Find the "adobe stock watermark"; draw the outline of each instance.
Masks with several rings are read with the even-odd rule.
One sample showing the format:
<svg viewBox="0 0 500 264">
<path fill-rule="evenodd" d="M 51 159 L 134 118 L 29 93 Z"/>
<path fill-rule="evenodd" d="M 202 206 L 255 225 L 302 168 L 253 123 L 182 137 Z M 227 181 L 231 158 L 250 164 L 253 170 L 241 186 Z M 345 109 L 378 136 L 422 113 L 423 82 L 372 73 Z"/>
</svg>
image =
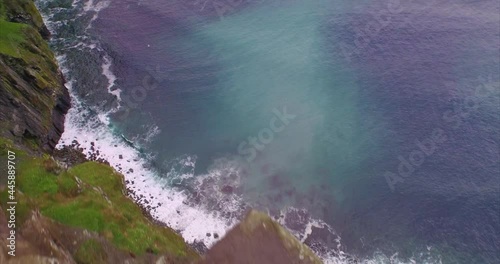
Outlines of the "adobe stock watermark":
<svg viewBox="0 0 500 264">
<path fill-rule="evenodd" d="M 7 244 L 8 251 L 8 255 L 12 256 L 16 256 L 16 208 L 17 204 L 16 197 L 16 177 L 17 173 L 16 166 L 16 152 L 9 150 L 7 152 L 7 167 L 8 171 L 7 176 L 8 182 L 7 180 L 8 198 L 7 203 L 8 221 L 7 226 L 9 231 L 7 238 L 8 243 Z"/>
<path fill-rule="evenodd" d="M 270 144 L 274 139 L 276 134 L 283 132 L 290 122 L 296 118 L 296 115 L 291 114 L 288 112 L 286 107 L 283 107 L 281 111 L 277 109 L 273 109 L 273 113 L 274 115 L 269 122 L 269 126 L 262 129 L 258 132 L 256 136 L 251 136 L 246 140 L 242 141 L 239 145 L 237 149 L 238 153 L 245 158 L 248 162 L 252 162 L 257 156 L 259 151 L 262 152 L 266 147 L 266 145 Z"/>
<path fill-rule="evenodd" d="M 399 163 L 395 171 L 385 171 L 383 175 L 390 189 L 394 192 L 397 184 L 403 183 L 407 179 L 420 167 L 425 163 L 426 159 L 430 157 L 439 150 L 440 145 L 446 142 L 450 138 L 446 131 L 439 127 L 435 127 L 428 137 L 421 140 L 415 140 L 415 148 L 407 156 L 399 155 L 398 158 Z M 459 129 L 473 113 L 478 111 L 482 103 L 488 98 L 498 99 L 493 96 L 499 97 L 500 88 L 499 81 L 493 81 L 490 76 L 489 80 L 482 79 L 480 84 L 474 90 L 473 94 L 464 97 L 459 103 L 454 105 L 452 110 L 445 111 L 442 116 L 442 121 L 446 124 L 450 125 L 453 130 Z"/>
<path fill-rule="evenodd" d="M 151 66 L 146 67 L 146 73 L 140 84 L 130 89 L 125 90 L 121 92 L 121 101 L 118 108 L 113 113 L 115 119 L 123 120 L 130 116 L 131 111 L 139 109 L 141 104 L 145 101 L 151 92 L 157 89 L 163 81 L 178 81 L 182 82 L 197 78 L 203 74 L 195 71 L 190 71 L 191 76 L 186 77 L 186 73 L 182 71 L 194 68 L 201 68 L 208 69 L 213 63 L 215 55 L 211 54 L 205 59 L 211 63 L 207 63 L 199 62 L 195 64 L 181 65 L 177 65 L 174 67 L 161 67 L 157 64 L 155 68 L 149 67 Z"/>
<path fill-rule="evenodd" d="M 122 120 L 126 119 L 129 115 L 131 111 L 138 108 L 142 102 L 146 100 L 148 93 L 158 88 L 159 84 L 166 79 L 165 74 L 160 70 L 160 66 L 158 64 L 155 69 L 148 68 L 147 73 L 142 80 L 141 85 L 135 87 L 128 92 L 122 92 L 121 97 L 121 101 L 120 105 L 114 114 L 117 119 Z"/>
<path fill-rule="evenodd" d="M 360 55 L 363 50 L 366 50 L 380 32 L 391 24 L 397 21 L 397 16 L 403 13 L 406 9 L 403 5 L 401 0 L 389 0 L 383 10 L 371 11 L 367 14 L 372 18 L 363 28 L 355 28 L 353 43 L 348 45 L 344 40 L 339 44 L 340 50 L 343 56 L 349 61 L 355 56 Z M 409 17 L 404 20 L 404 25 L 411 23 L 412 17 Z"/>
<path fill-rule="evenodd" d="M 195 6 L 199 8 L 200 11 L 203 11 L 206 7 L 211 8 L 215 11 L 218 16 L 220 20 L 223 20 L 225 15 L 229 14 L 233 12 L 241 5 L 248 0 L 196 0 L 194 4 Z"/>
<path fill-rule="evenodd" d="M 350 61 L 355 57 L 361 55 L 364 51 L 373 50 L 382 50 L 385 48 L 377 44 L 375 40 L 382 30 L 386 29 L 391 25 L 401 28 L 407 26 L 411 29 L 419 32 L 423 30 L 425 25 L 421 22 L 423 16 L 427 14 L 437 7 L 445 11 L 451 15 L 458 13 L 463 13 L 464 10 L 473 16 L 475 11 L 470 9 L 470 6 L 466 6 L 462 4 L 456 3 L 446 4 L 446 9 L 441 5 L 442 3 L 438 1 L 426 1 L 420 2 L 412 0 L 408 1 L 396 0 L 389 0 L 383 10 L 370 10 L 367 15 L 372 19 L 359 28 L 355 28 L 353 41 L 349 43 L 345 41 L 339 42 L 339 47 L 340 51 L 346 60 Z"/>
<path fill-rule="evenodd" d="M 398 159 L 400 162 L 397 168 L 397 174 L 388 170 L 384 173 L 384 177 L 391 190 L 394 192 L 396 184 L 404 182 L 404 179 L 408 178 L 415 172 L 416 168 L 420 167 L 425 161 L 426 157 L 431 156 L 438 149 L 439 145 L 447 141 L 448 139 L 446 135 L 444 130 L 440 128 L 436 128 L 432 131 L 430 136 L 422 140 L 415 140 L 415 149 L 408 154 L 407 158 L 399 154 Z"/>
</svg>

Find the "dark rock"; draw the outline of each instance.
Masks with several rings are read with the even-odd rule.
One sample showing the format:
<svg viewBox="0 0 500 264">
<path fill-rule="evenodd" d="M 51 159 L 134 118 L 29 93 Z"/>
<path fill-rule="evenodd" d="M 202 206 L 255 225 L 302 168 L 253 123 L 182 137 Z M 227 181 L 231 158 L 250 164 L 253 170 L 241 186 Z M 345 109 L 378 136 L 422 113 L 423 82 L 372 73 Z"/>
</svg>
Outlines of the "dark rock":
<svg viewBox="0 0 500 264">
<path fill-rule="evenodd" d="M 231 194 L 233 191 L 233 187 L 228 185 L 226 185 L 220 190 L 224 193 L 227 194 Z"/>
<path fill-rule="evenodd" d="M 0 136 L 7 137 L 18 143 L 24 143 L 28 140 L 30 145 L 26 144 L 29 149 L 51 153 L 55 147 L 64 129 L 64 117 L 70 106 L 70 96 L 64 84 L 65 80 L 58 68 L 54 55 L 50 50 L 47 43 L 42 38 L 48 38 L 50 34 L 45 26 L 41 17 L 37 11 L 32 1 L 11 1 L 4 8 L 5 16 L 10 22 L 28 24 L 26 34 L 32 34 L 25 43 L 17 48 L 23 52 L 21 58 L 13 57 L 6 54 L 0 54 L 0 73 L 2 81 L 0 85 L 0 127 L 8 128 L 0 131 Z M 22 56 L 30 54 L 35 55 L 28 60 Z M 29 132 L 30 139 L 25 137 L 25 131 Z M 36 38 L 35 34 L 40 34 L 41 38 Z"/>
<path fill-rule="evenodd" d="M 195 240 L 194 242 L 189 244 L 195 251 L 202 255 L 202 254 L 206 253 L 208 249 L 206 245 L 201 241 L 197 241 Z"/>
<path fill-rule="evenodd" d="M 55 149 L 53 152 L 53 157 L 65 163 L 69 166 L 72 166 L 86 162 L 88 160 L 81 150 L 73 146 L 64 146 L 63 148 L 59 149 Z"/>
</svg>

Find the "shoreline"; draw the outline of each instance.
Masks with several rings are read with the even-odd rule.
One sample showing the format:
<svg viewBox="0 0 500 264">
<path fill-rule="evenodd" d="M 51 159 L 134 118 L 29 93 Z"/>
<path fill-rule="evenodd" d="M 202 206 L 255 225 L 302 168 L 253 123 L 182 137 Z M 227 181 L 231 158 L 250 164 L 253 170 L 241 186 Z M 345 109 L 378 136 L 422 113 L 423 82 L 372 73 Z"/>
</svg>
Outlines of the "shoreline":
<svg viewBox="0 0 500 264">
<path fill-rule="evenodd" d="M 141 208 L 145 216 L 153 222 L 166 226 L 183 236 L 187 243 L 202 251 L 214 244 L 233 226 L 242 219 L 234 217 L 226 217 L 226 213 L 208 209 L 184 195 L 178 190 L 169 189 L 152 171 L 146 168 L 141 156 L 136 153 L 137 149 L 130 145 L 131 140 L 137 141 L 129 135 L 114 134 L 110 128 L 110 123 L 106 116 L 110 112 L 101 112 L 92 116 L 83 102 L 78 99 L 78 95 L 75 89 L 79 72 L 75 72 L 68 63 L 65 53 L 68 47 L 64 47 L 58 51 L 58 57 L 59 67 L 65 76 L 73 103 L 72 107 L 66 116 L 65 131 L 56 148 L 75 147 L 90 160 L 101 162 L 109 165 L 124 176 L 126 195 Z M 77 48 L 84 54 L 88 51 L 97 51 L 104 59 L 101 66 L 104 83 L 103 92 L 108 92 L 117 86 L 117 78 L 113 72 L 113 59 L 96 43 L 92 45 L 80 41 L 83 49 Z M 89 14 L 94 16 L 90 24 L 96 19 L 101 9 L 95 11 L 90 5 L 79 14 Z M 57 35 L 57 21 L 51 21 L 49 16 L 44 16 L 45 21 L 49 24 L 49 29 Z M 301 238 L 304 230 L 299 231 L 295 230 Z M 85 30 L 81 33 L 86 36 L 91 34 Z M 240 212 L 242 218 L 245 212 Z"/>
<path fill-rule="evenodd" d="M 109 162 L 100 156 L 100 151 L 93 148 L 88 156 L 84 153 L 84 149 L 77 140 L 74 140 L 70 146 L 64 146 L 59 149 L 54 149 L 52 156 L 57 160 L 63 163 L 68 168 L 85 162 L 92 161 L 107 165 L 111 167 Z M 122 181 L 124 188 L 124 192 L 123 194 L 139 207 L 144 217 L 148 219 L 152 224 L 169 229 L 180 235 L 183 235 L 179 231 L 172 228 L 167 224 L 155 218 L 151 212 L 153 208 L 145 198 L 144 203 L 139 202 L 133 197 L 142 197 L 132 189 L 128 187 L 129 182 L 122 173 L 113 168 L 118 173 L 122 176 Z M 203 241 L 196 241 L 191 243 L 186 241 L 186 244 L 190 246 L 194 250 L 201 255 L 205 254 L 208 250 L 208 248 Z"/>
</svg>

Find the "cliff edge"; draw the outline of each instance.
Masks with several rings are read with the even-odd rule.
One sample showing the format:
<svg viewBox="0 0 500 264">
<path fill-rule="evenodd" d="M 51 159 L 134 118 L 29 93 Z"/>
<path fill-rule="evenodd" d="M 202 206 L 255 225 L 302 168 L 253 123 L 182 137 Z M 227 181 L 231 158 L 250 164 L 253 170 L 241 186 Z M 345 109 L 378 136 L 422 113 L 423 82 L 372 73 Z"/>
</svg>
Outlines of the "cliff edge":
<svg viewBox="0 0 500 264">
<path fill-rule="evenodd" d="M 54 56 L 46 42 L 50 34 L 35 6 L 31 0 L 0 0 L 0 176 L 0 259 L 0 263 L 30 263 L 154 263 L 159 264 L 182 263 L 253 263 L 257 264 L 294 263 L 316 264 L 321 262 L 310 250 L 265 214 L 251 211 L 243 222 L 238 225 L 223 238 L 202 258 L 178 234 L 168 227 L 158 225 L 145 215 L 143 210 L 127 196 L 123 176 L 106 164 L 87 161 L 82 153 L 69 153 L 76 150 L 59 151 L 52 156 L 55 147 L 64 129 L 64 117 L 70 106 L 70 98 Z M 67 159 L 69 154 L 78 158 Z M 13 249 L 11 236 L 15 236 Z"/>
<path fill-rule="evenodd" d="M 227 233 L 225 237 L 210 249 L 204 257 L 200 260 L 199 264 L 231 264 L 235 263 L 244 264 L 322 264 L 321 260 L 314 254 L 310 248 L 303 244 L 276 222 L 271 219 L 267 214 L 252 210 L 247 215 L 244 220 Z"/>
<path fill-rule="evenodd" d="M 0 5 L 0 123 L 0 136 L 11 139 L 15 142 L 34 150 L 42 150 L 46 152 L 51 152 L 57 143 L 63 131 L 64 117 L 70 106 L 70 99 L 69 94 L 64 84 L 64 80 L 53 54 L 46 41 L 50 34 L 34 4 L 32 0 L 1 0 Z"/>
</svg>

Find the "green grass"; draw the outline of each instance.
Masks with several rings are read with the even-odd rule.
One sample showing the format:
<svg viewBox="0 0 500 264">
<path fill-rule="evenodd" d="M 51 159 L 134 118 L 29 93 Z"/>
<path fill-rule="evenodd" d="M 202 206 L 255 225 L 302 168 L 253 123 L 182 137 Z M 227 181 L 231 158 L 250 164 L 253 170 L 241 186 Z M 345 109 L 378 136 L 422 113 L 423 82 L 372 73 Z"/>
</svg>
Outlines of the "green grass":
<svg viewBox="0 0 500 264">
<path fill-rule="evenodd" d="M 17 179 L 17 194 L 18 204 L 25 206 L 20 213 L 26 214 L 32 209 L 38 208 L 43 215 L 69 226 L 83 228 L 101 234 L 118 248 L 140 255 L 150 251 L 158 253 L 166 253 L 180 257 L 196 258 L 197 254 L 188 247 L 180 236 L 170 229 L 158 226 L 150 222 L 135 203 L 123 194 L 124 188 L 122 176 L 107 165 L 94 162 L 83 163 L 67 170 L 60 169 L 50 157 L 28 157 L 23 153 L 16 150 L 18 156 Z M 10 141 L 0 138 L 0 159 L 5 159 L 7 149 L 13 149 Z M 0 201 L 5 202 L 7 198 L 5 189 L 0 195 Z"/>
<path fill-rule="evenodd" d="M 41 27 L 43 23 L 43 20 L 36 7 L 33 0 L 0 0 L 0 19 L 7 19 L 7 13 L 19 13 L 26 14 L 30 16 L 33 23 L 37 27 Z"/>
<path fill-rule="evenodd" d="M 0 20 L 0 53 L 8 55 L 13 57 L 20 58 L 22 57 L 20 48 L 22 43 L 26 42 L 25 41 L 24 31 L 28 26 L 24 24 L 8 22 L 4 20 Z"/>
<path fill-rule="evenodd" d="M 29 70 L 36 77 L 36 86 L 41 89 L 58 87 L 59 83 L 57 64 L 49 47 L 45 40 L 41 37 L 38 31 L 43 25 L 43 21 L 32 0 L 0 0 L 0 54 L 19 59 L 20 70 Z M 8 14 L 21 14 L 31 17 L 32 24 L 14 23 L 7 20 Z M 41 98 L 45 101 L 50 98 Z M 30 66 L 36 66 L 33 70 Z"/>
<path fill-rule="evenodd" d="M 68 197 L 74 197 L 78 195 L 78 185 L 75 179 L 75 178 L 70 175 L 67 175 L 67 172 L 63 172 L 64 174 L 59 177 L 57 182 L 59 191 L 60 192 L 65 196 Z"/>
<path fill-rule="evenodd" d="M 0 53 L 7 56 L 18 59 L 16 63 L 19 71 L 29 71 L 35 78 L 35 83 L 36 87 L 42 90 L 59 86 L 58 70 L 56 61 L 48 45 L 35 28 L 26 24 L 9 22 L 4 20 L 0 20 Z M 49 97 L 40 99 L 45 102 Z"/>
<path fill-rule="evenodd" d="M 16 150 L 17 175 L 16 198 L 17 202 L 18 226 L 23 223 L 31 210 L 38 209 L 44 215 L 68 226 L 78 227 L 97 232 L 121 249 L 140 255 L 148 251 L 166 253 L 180 257 L 196 258 L 197 254 L 186 245 L 182 238 L 170 229 L 152 224 L 142 213 L 139 207 L 125 196 L 122 176 L 106 165 L 93 162 L 81 164 L 66 171 L 61 168 L 49 157 L 33 157 L 15 148 L 13 142 L 0 137 L 0 161 L 6 165 L 7 150 Z M 27 72 L 34 77 L 32 89 L 43 91 L 20 95 L 10 75 L 3 71 L 0 75 L 0 80 L 7 91 L 21 100 L 39 110 L 43 122 L 48 128 L 51 124 L 51 116 L 55 101 L 50 95 L 54 93 L 54 88 L 60 87 L 60 82 L 57 63 L 48 45 L 38 32 L 44 24 L 32 0 L 0 0 L 0 56 L 7 66 L 22 78 Z M 18 14 L 28 14 L 31 18 L 26 24 L 9 22 L 8 18 Z M 38 142 L 26 140 L 22 143 L 32 150 Z M 0 200 L 4 205 L 8 197 L 6 188 L 0 194 Z M 91 244 L 82 248 L 81 255 L 96 249 Z M 2 126 L 11 127 L 8 121 L 0 124 Z"/>
<path fill-rule="evenodd" d="M 20 103 L 39 111 L 42 126 L 48 130 L 52 124 L 52 112 L 56 103 L 54 95 L 59 94 L 62 87 L 57 63 L 54 56 L 47 43 L 39 33 L 44 27 L 43 21 L 32 0 L 0 0 L 0 59 L 4 63 L 0 68 L 0 84 L 7 93 L 18 99 Z M 41 149 L 40 142 L 34 139 L 26 138 L 22 144 L 33 150 Z M 11 120 L 0 120 L 0 127 L 12 128 Z M 14 17 L 22 17 L 20 23 L 8 21 Z M 19 83 L 19 79 L 23 79 L 27 83 Z M 27 90 L 19 87 L 27 87 L 32 88 Z"/>
<path fill-rule="evenodd" d="M 49 203 L 50 206 L 45 206 L 42 210 L 42 214 L 70 226 L 85 228 L 86 229 L 97 232 L 102 232 L 105 228 L 105 220 L 101 210 L 106 209 L 99 204 L 93 201 L 88 202 L 76 200 L 65 204 L 61 204 L 57 205 Z"/>
<path fill-rule="evenodd" d="M 0 53 L 21 59 L 23 50 L 22 45 L 27 41 L 26 30 L 31 26 L 19 23 L 14 23 L 7 21 L 7 13 L 25 14 L 29 14 L 35 26 L 40 27 L 43 25 L 43 21 L 32 1 L 26 0 L 0 0 Z"/>
<path fill-rule="evenodd" d="M 28 159 L 27 162 L 24 159 L 22 162 L 18 162 L 18 167 L 17 165 L 18 172 L 22 172 L 22 177 L 17 177 L 17 183 L 20 188 L 24 194 L 31 198 L 36 198 L 41 196 L 45 194 L 56 194 L 58 190 L 57 176 L 52 173 L 45 170 L 43 164 L 43 160 L 37 159 Z"/>
<path fill-rule="evenodd" d="M 106 264 L 107 255 L 101 244 L 97 241 L 93 239 L 89 239 L 82 244 L 77 251 L 74 256 L 76 262 L 80 264 Z"/>
</svg>

